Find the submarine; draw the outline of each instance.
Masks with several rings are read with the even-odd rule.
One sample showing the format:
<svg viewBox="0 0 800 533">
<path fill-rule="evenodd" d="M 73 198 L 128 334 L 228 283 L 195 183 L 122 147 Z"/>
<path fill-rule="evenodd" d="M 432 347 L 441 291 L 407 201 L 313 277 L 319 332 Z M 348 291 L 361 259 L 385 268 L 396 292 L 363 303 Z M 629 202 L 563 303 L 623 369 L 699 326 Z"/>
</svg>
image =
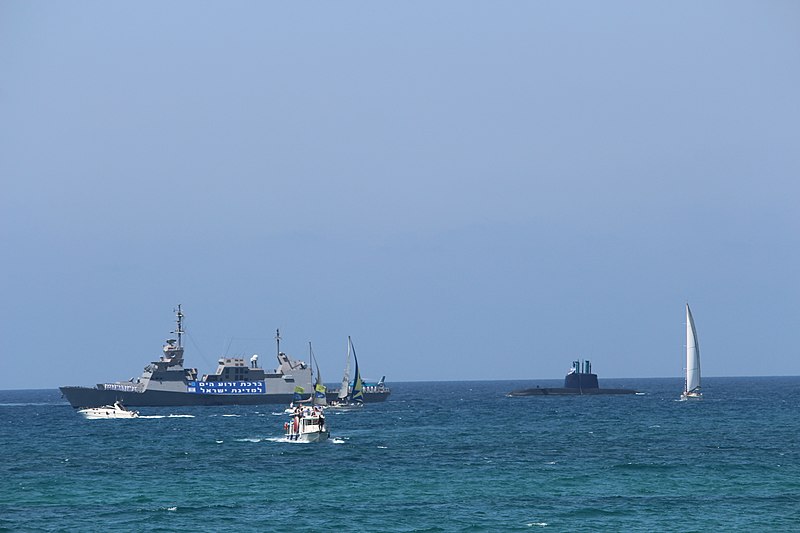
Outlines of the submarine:
<svg viewBox="0 0 800 533">
<path fill-rule="evenodd" d="M 597 375 L 591 372 L 591 362 L 588 360 L 582 361 L 578 360 L 572 362 L 572 367 L 565 377 L 564 382 L 564 387 L 547 388 L 539 387 L 514 390 L 507 394 L 508 397 L 536 396 L 557 395 L 608 395 L 637 394 L 639 391 L 623 388 L 600 388 Z"/>
</svg>

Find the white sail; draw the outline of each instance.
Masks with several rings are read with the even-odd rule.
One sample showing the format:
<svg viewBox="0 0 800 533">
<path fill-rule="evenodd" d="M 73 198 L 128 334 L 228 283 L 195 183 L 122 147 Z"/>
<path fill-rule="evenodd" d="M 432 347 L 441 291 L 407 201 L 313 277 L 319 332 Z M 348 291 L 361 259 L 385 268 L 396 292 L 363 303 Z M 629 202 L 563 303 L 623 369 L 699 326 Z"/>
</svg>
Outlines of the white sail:
<svg viewBox="0 0 800 533">
<path fill-rule="evenodd" d="M 346 400 L 349 394 L 349 385 L 350 350 L 350 341 L 348 337 L 347 353 L 346 364 L 343 377 L 341 386 L 339 390 L 337 398 L 341 401 Z"/>
<path fill-rule="evenodd" d="M 688 303 L 686 306 L 686 332 L 687 336 L 686 349 L 686 383 L 685 394 L 692 393 L 699 393 L 700 385 L 700 353 L 694 321 Z"/>
</svg>

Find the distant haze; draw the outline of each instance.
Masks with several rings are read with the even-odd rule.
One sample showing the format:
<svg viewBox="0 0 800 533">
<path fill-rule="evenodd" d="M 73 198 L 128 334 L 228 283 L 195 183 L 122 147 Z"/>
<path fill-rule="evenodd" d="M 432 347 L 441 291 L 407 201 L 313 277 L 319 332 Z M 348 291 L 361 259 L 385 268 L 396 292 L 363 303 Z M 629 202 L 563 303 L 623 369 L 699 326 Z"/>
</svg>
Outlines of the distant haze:
<svg viewBox="0 0 800 533">
<path fill-rule="evenodd" d="M 587 358 L 602 377 L 680 376 L 685 362 L 684 304 L 690 302 L 698 332 L 704 376 L 800 375 L 800 149 L 800 3 L 792 1 L 276 3 L 272 2 L 52 3 L 6 0 L 0 7 L 0 389 L 89 384 L 138 376 L 174 328 L 172 308 L 180 302 L 186 314 L 186 364 L 211 373 L 220 355 L 260 355 L 263 366 L 274 367 L 274 330 L 281 327 L 283 351 L 306 358 L 310 339 L 328 382 L 341 379 L 348 334 L 352 336 L 365 378 L 391 381 L 561 378 L 574 359 Z"/>
</svg>

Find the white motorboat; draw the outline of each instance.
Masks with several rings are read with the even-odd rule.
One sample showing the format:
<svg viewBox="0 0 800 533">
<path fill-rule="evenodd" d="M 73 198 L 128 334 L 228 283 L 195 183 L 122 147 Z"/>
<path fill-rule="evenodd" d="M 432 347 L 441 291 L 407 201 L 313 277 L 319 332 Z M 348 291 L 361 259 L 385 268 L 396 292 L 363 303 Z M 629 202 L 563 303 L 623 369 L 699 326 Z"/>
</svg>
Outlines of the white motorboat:
<svg viewBox="0 0 800 533">
<path fill-rule="evenodd" d="M 700 355 L 699 344 L 693 318 L 688 303 L 686 305 L 686 333 L 687 337 L 686 352 L 686 379 L 684 391 L 681 395 L 681 400 L 696 399 L 702 398 L 700 382 Z"/>
<path fill-rule="evenodd" d="M 139 417 L 139 412 L 129 410 L 123 406 L 121 402 L 117 401 L 112 405 L 106 405 L 98 407 L 88 408 L 78 410 L 79 413 L 88 419 L 127 419 Z"/>
<path fill-rule="evenodd" d="M 290 420 L 284 424 L 284 430 L 286 439 L 290 441 L 309 442 L 320 442 L 328 439 L 330 435 L 322 409 L 311 407 L 298 407 L 294 415 Z"/>
</svg>

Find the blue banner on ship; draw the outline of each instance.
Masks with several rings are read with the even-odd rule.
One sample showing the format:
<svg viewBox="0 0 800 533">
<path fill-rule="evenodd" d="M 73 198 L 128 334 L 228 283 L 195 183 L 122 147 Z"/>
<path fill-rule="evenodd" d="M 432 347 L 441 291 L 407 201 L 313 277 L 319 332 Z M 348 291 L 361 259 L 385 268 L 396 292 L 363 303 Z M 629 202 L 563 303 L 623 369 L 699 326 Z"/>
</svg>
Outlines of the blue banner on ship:
<svg viewBox="0 0 800 533">
<path fill-rule="evenodd" d="M 265 383 L 261 381 L 209 382 L 201 381 L 190 381 L 188 384 L 188 393 L 211 394 L 264 394 L 266 391 Z"/>
</svg>

